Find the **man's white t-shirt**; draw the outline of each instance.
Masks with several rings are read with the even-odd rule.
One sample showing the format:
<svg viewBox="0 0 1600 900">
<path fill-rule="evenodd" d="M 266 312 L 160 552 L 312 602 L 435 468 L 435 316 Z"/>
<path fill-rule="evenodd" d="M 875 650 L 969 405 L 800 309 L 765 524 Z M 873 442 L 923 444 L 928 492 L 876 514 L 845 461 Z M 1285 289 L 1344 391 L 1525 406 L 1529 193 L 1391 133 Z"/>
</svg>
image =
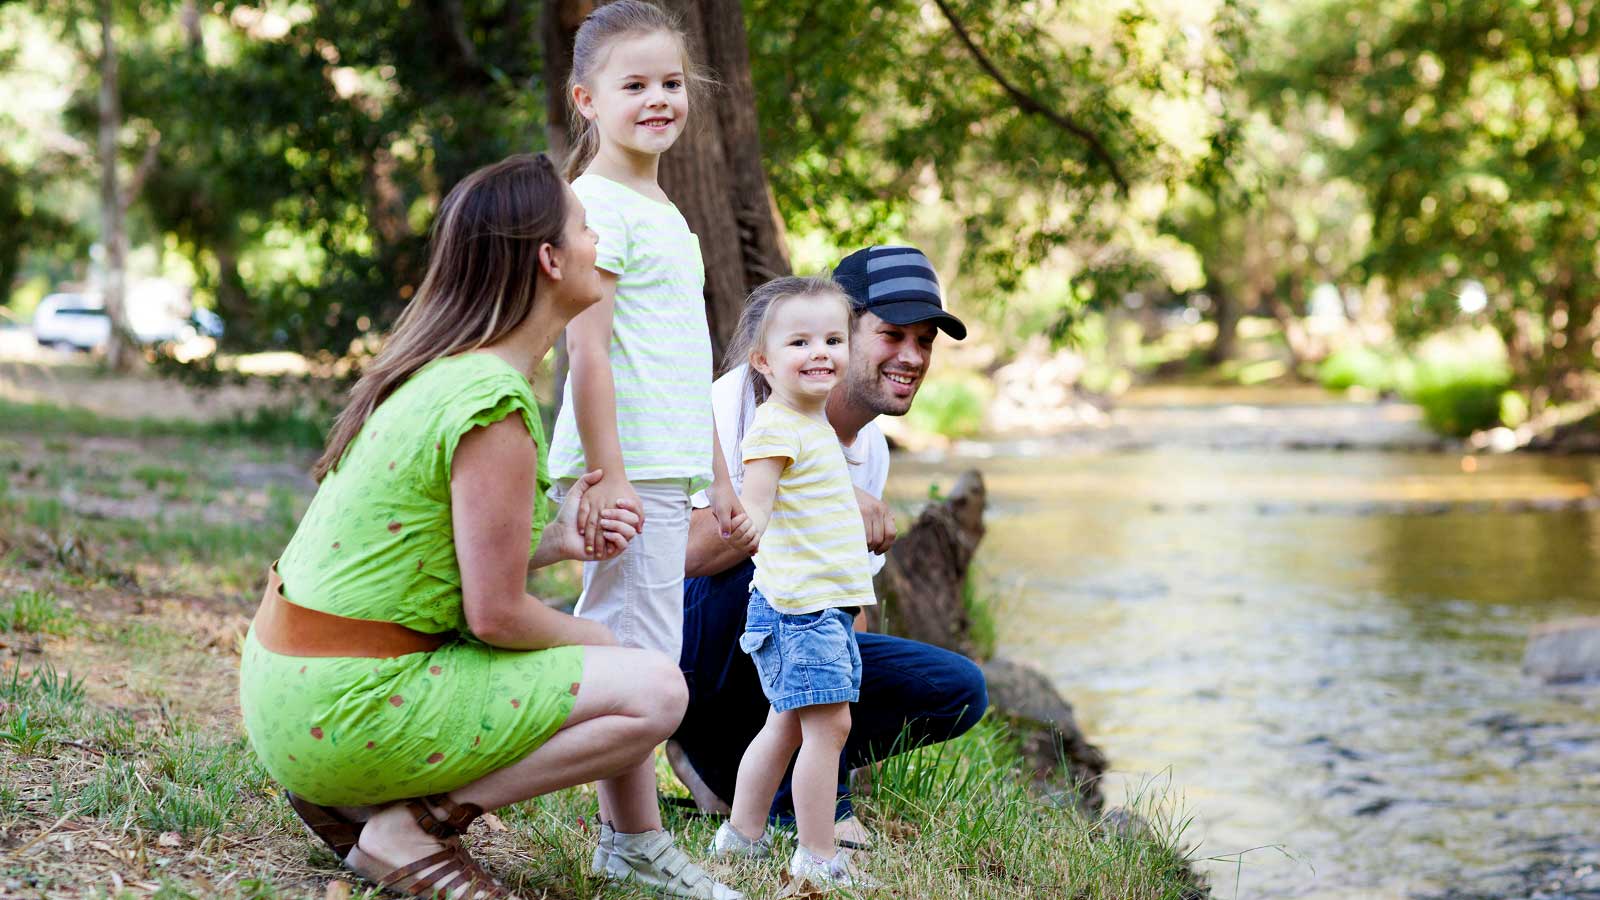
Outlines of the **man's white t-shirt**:
<svg viewBox="0 0 1600 900">
<path fill-rule="evenodd" d="M 747 366 L 741 365 L 729 371 L 714 382 L 712 388 L 712 405 L 721 449 L 735 490 L 742 489 L 743 467 L 740 461 L 741 423 L 746 427 L 754 420 L 756 405 L 753 394 L 746 385 Z M 841 445 L 847 461 L 850 478 L 854 486 L 874 497 L 881 498 L 886 485 L 890 459 L 887 441 L 875 420 L 862 427 L 851 445 Z M 870 571 L 875 575 L 883 567 L 885 560 L 881 554 L 869 553 Z M 707 495 L 700 491 L 693 496 L 693 507 L 702 508 L 710 506 Z"/>
</svg>

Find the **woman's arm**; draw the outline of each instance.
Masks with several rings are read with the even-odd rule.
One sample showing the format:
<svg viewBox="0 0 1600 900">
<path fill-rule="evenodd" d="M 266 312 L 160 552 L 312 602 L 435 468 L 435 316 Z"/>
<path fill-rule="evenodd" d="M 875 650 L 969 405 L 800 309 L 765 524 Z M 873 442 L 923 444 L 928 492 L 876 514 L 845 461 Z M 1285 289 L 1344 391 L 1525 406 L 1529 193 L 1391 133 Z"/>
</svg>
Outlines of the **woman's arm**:
<svg viewBox="0 0 1600 900">
<path fill-rule="evenodd" d="M 451 464 L 451 507 L 456 554 L 462 580 L 463 606 L 469 630 L 485 643 L 502 648 L 528 650 L 575 644 L 614 644 L 614 638 L 604 625 L 553 610 L 525 592 L 536 477 L 536 451 L 520 416 L 513 415 L 487 426 L 475 428 L 462 437 Z"/>
<path fill-rule="evenodd" d="M 617 276 L 601 268 L 602 299 L 572 319 L 566 328 L 569 367 L 576 424 L 588 468 L 604 470 L 604 478 L 590 490 L 588 507 L 580 517 L 586 545 L 591 549 L 600 538 L 599 512 L 603 507 L 617 507 L 617 501 L 624 498 L 631 501 L 634 509 L 641 509 L 637 496 L 626 477 L 618 432 L 614 377 L 609 358 Z"/>
</svg>

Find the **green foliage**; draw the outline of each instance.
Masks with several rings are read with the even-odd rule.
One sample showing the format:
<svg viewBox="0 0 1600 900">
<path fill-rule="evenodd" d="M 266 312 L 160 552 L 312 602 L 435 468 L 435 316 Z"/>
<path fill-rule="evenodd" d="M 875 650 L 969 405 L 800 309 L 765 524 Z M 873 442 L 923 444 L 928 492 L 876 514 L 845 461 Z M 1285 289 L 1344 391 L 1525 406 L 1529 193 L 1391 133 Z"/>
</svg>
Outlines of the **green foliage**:
<svg viewBox="0 0 1600 900">
<path fill-rule="evenodd" d="M 1586 392 L 1585 373 L 1595 369 L 1595 311 L 1600 292 L 1600 122 L 1590 109 L 1600 73 L 1593 47 L 1600 30 L 1600 8 L 1593 4 L 1489 3 L 1446 4 L 1425 0 L 1339 0 L 1299 6 L 1285 24 L 1281 62 L 1263 75 L 1261 94 L 1276 108 L 1337 107 L 1344 120 L 1319 140 L 1339 173 L 1361 188 L 1371 214 L 1371 241 L 1351 275 L 1358 281 L 1382 278 L 1391 286 L 1397 326 L 1403 335 L 1418 336 L 1459 320 L 1458 299 L 1468 282 L 1481 283 L 1489 299 L 1483 316 L 1498 330 L 1515 357 L 1516 387 L 1530 395 L 1534 409 Z M 1461 409 L 1485 410 L 1493 380 L 1476 379 L 1473 388 L 1451 391 Z M 1468 420 L 1451 415 L 1442 419 L 1456 425 Z"/>
<path fill-rule="evenodd" d="M 1502 366 L 1471 360 L 1423 359 L 1413 366 L 1405 390 L 1406 397 L 1422 407 L 1426 423 L 1437 432 L 1452 436 L 1465 436 L 1473 431 L 1500 425 L 1502 398 L 1510 383 L 1509 372 Z"/>
<path fill-rule="evenodd" d="M 1440 434 L 1459 437 L 1526 416 L 1519 395 L 1507 393 L 1512 381 L 1503 351 L 1496 345 L 1484 342 L 1480 333 L 1458 331 L 1440 336 L 1405 353 L 1397 348 L 1376 348 L 1354 343 L 1331 354 L 1318 369 L 1318 381 L 1329 390 L 1346 390 L 1354 386 L 1382 393 L 1395 392 L 1422 408 L 1426 425 Z"/>
<path fill-rule="evenodd" d="M 1181 23 L 1136 0 L 1093 8 L 1059 3 L 1012 5 L 946 0 L 942 8 L 908 0 L 870 4 L 833 0 L 802 4 L 753 0 L 745 3 L 764 154 L 778 205 L 793 234 L 821 234 L 840 250 L 875 241 L 903 241 L 913 231 L 938 263 L 961 261 L 956 292 L 995 307 L 1008 295 L 1024 296 L 1023 276 L 1047 260 L 1083 289 L 1056 294 L 1052 323 L 1086 303 L 1105 303 L 1133 285 L 1171 277 L 1163 270 L 1173 248 L 1155 243 L 1148 204 L 1129 201 L 1142 185 L 1157 192 L 1191 175 L 1204 159 L 1225 157 L 1226 118 L 1206 110 L 1230 78 L 1240 32 L 1237 8 L 1231 1 L 1192 5 Z"/>
<path fill-rule="evenodd" d="M 1401 361 L 1393 356 L 1362 344 L 1350 344 L 1331 353 L 1318 367 L 1317 379 L 1322 386 L 1332 391 L 1342 391 L 1357 387 L 1376 393 L 1388 393 L 1397 390 L 1401 375 Z"/>
<path fill-rule="evenodd" d="M 981 390 L 966 378 L 943 379 L 935 378 L 925 382 L 919 389 L 915 403 L 906 416 L 908 423 L 918 430 L 951 438 L 969 437 L 981 430 L 987 401 Z"/>
</svg>

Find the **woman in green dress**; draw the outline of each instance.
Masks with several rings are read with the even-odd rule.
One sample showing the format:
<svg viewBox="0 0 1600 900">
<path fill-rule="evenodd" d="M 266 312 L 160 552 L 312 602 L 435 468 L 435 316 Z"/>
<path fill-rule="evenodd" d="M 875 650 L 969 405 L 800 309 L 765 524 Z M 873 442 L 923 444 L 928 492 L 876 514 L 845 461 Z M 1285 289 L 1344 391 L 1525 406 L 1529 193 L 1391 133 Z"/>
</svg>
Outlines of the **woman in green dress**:
<svg viewBox="0 0 1600 900">
<path fill-rule="evenodd" d="M 544 155 L 514 157 L 470 174 L 443 200 L 435 223 L 427 274 L 337 420 L 316 472 L 320 488 L 279 561 L 244 647 L 239 696 L 252 747 L 308 826 L 357 872 L 403 893 L 464 899 L 511 896 L 467 856 L 458 835 L 481 812 L 634 767 L 673 731 L 683 712 L 687 693 L 675 661 L 655 652 L 617 647 L 604 625 L 553 610 L 524 592 L 528 571 L 564 559 L 601 559 L 617 554 L 645 523 L 633 508 L 604 509 L 600 529 L 584 534 L 574 524 L 587 518 L 582 489 L 573 491 L 553 518 L 546 507 L 545 441 L 529 379 L 568 321 L 601 297 L 593 232 L 586 227 L 582 206 Z M 691 892 L 726 897 L 709 885 L 693 885 Z M 667 835 L 661 855 L 682 857 Z M 645 815 L 633 830 L 653 827 Z"/>
</svg>

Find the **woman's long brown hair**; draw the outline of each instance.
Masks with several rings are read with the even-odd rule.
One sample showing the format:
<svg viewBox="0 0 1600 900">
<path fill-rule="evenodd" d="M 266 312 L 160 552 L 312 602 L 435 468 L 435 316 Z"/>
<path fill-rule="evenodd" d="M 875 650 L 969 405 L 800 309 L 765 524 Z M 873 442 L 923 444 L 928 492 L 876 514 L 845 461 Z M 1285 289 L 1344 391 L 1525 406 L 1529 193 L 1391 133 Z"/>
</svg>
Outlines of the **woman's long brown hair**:
<svg viewBox="0 0 1600 900">
<path fill-rule="evenodd" d="M 334 422 L 325 451 L 312 470 L 319 482 L 335 469 L 373 411 L 413 374 L 433 360 L 473 350 L 500 339 L 519 326 L 534 308 L 540 246 L 560 246 L 567 214 L 566 188 L 549 157 L 541 154 L 514 156 L 469 174 L 443 199 L 433 225 L 427 271 L 420 287 L 398 318 L 376 359 L 367 367 L 351 391 L 349 401 Z"/>
</svg>

